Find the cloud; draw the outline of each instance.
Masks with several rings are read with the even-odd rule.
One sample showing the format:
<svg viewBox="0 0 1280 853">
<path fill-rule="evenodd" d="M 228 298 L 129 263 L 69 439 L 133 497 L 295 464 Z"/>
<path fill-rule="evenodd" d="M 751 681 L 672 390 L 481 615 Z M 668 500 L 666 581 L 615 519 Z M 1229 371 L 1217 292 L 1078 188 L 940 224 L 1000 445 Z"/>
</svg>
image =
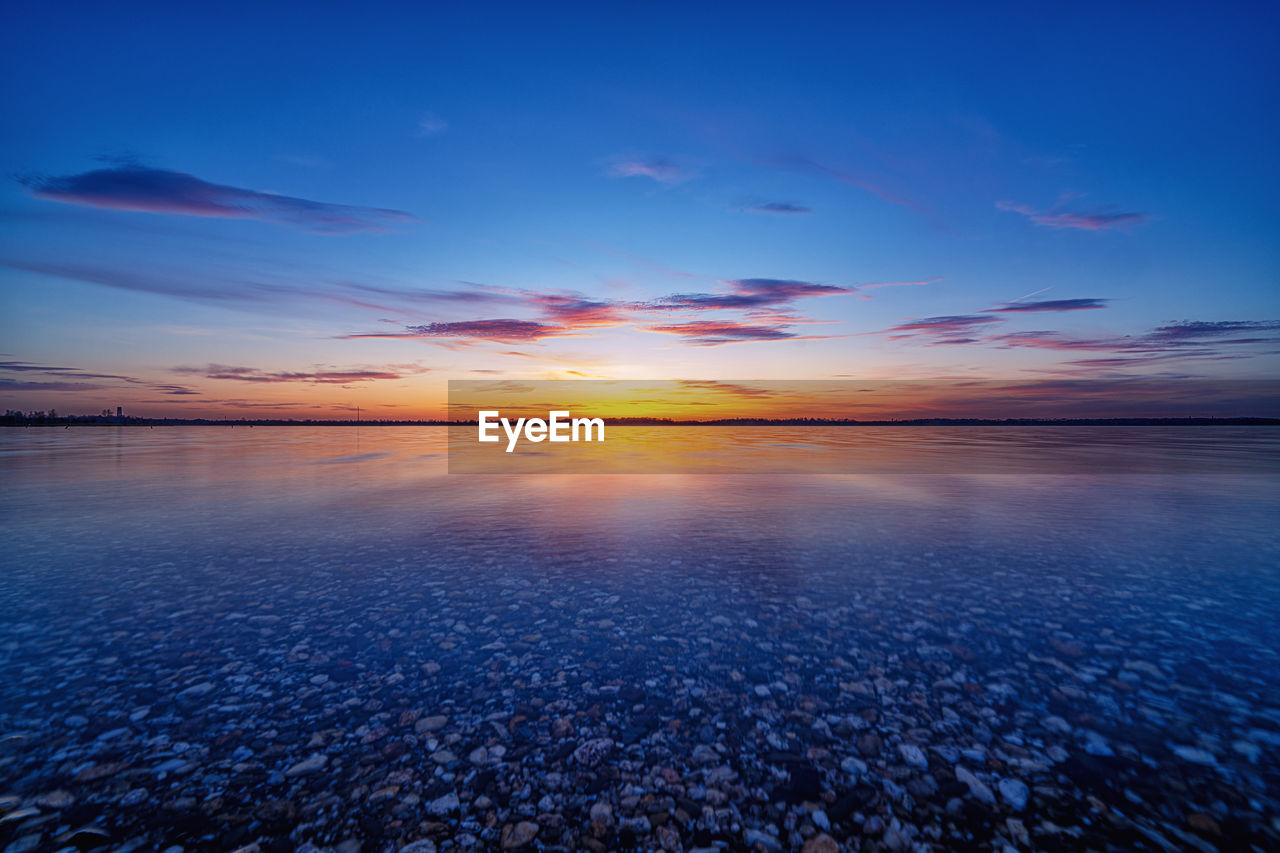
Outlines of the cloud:
<svg viewBox="0 0 1280 853">
<path fill-rule="evenodd" d="M 881 288 L 896 287 L 921 286 L 929 285 L 942 281 L 943 277 L 934 277 L 928 279 L 887 281 L 866 283 L 857 285 L 851 288 L 851 292 L 857 293 L 861 299 L 868 300 L 872 298 L 863 291 Z"/>
<path fill-rule="evenodd" d="M 796 341 L 828 339 L 838 336 L 824 335 L 800 336 L 789 330 L 789 325 L 800 322 L 815 322 L 799 318 L 777 317 L 768 322 L 760 321 L 754 322 L 703 320 L 642 326 L 636 327 L 643 331 L 674 335 L 682 338 L 685 343 L 695 346 L 715 346 L 732 343 L 792 340 Z"/>
<path fill-rule="evenodd" d="M 74 392 L 100 390 L 111 387 L 106 385 L 87 383 L 81 383 L 54 381 L 34 381 L 16 380 L 5 377 L 0 377 L 0 391 L 70 391 Z"/>
<path fill-rule="evenodd" d="M 634 158 L 630 159 L 618 159 L 609 169 L 609 175 L 613 177 L 647 177 L 664 184 L 677 184 L 689 180 L 693 175 L 692 171 L 667 158 Z"/>
<path fill-rule="evenodd" d="M 626 325 L 651 315 L 677 315 L 709 310 L 745 311 L 750 321 L 689 321 L 637 326 L 644 330 L 679 335 L 694 345 L 708 345 L 750 340 L 784 340 L 798 337 L 787 329 L 794 324 L 818 322 L 785 313 L 781 310 L 800 298 L 854 293 L 854 289 L 797 280 L 756 278 L 724 281 L 730 292 L 674 294 L 648 302 L 592 299 L 573 292 L 550 293 L 522 290 L 504 290 L 497 297 L 516 302 L 537 315 L 538 319 L 486 319 L 406 325 L 401 332 L 352 334 L 344 338 L 427 338 L 514 343 L 579 335 L 597 328 Z"/>
<path fill-rule="evenodd" d="M 459 338 L 504 343 L 536 342 L 544 338 L 571 335 L 573 330 L 565 326 L 518 319 L 481 319 L 468 321 L 438 322 L 407 326 L 402 333 L 376 333 L 344 335 L 342 339 L 375 338 Z"/>
<path fill-rule="evenodd" d="M 144 387 L 168 395 L 199 395 L 199 393 L 180 385 L 157 383 L 150 380 L 124 375 L 92 372 L 76 367 L 36 364 L 23 361 L 0 361 L 0 372 L 17 373 L 35 373 L 53 377 L 53 381 L 43 381 L 33 382 L 0 377 L 0 386 L 15 390 L 57 390 L 74 391 L 107 389 L 120 386 L 78 382 L 65 382 L 64 379 L 82 379 L 103 380 Z"/>
<path fill-rule="evenodd" d="M 691 322 L 646 326 L 640 326 L 640 330 L 680 336 L 688 343 L 701 346 L 711 346 L 737 342 L 782 340 L 796 338 L 795 334 L 787 330 L 784 324 L 755 324 L 727 321 L 691 321 Z"/>
<path fill-rule="evenodd" d="M 856 187 L 872 194 L 888 203 L 907 208 L 918 213 L 926 212 L 921 206 L 906 198 L 893 193 L 851 170 L 842 170 L 830 167 L 803 156 L 780 157 L 770 163 L 780 168 L 819 175 Z"/>
<path fill-rule="evenodd" d="M 421 137 L 427 137 L 439 135 L 449 128 L 448 122 L 432 112 L 426 112 L 419 119 L 417 130 L 417 135 Z"/>
<path fill-rule="evenodd" d="M 289 296 L 303 297 L 309 294 L 304 289 L 235 280 L 215 279 L 201 280 L 198 276 L 153 276 L 133 271 L 125 271 L 83 264 L 10 261 L 5 261 L 2 265 L 15 269 L 130 291 L 150 293 L 213 302 L 262 302 Z"/>
<path fill-rule="evenodd" d="M 18 362 L 9 361 L 5 362 L 0 362 L 0 371 L 23 372 L 42 372 L 47 373 L 70 372 L 78 372 L 77 368 L 54 366 L 48 366 L 33 364 L 25 362 Z"/>
<path fill-rule="evenodd" d="M 1105 308 L 1109 300 L 1093 298 L 1079 298 L 1075 299 L 1046 300 L 1040 301 L 1006 303 L 991 309 L 987 309 L 987 313 L 1017 313 L 1062 312 Z"/>
<path fill-rule="evenodd" d="M 1000 210 L 1018 213 L 1028 218 L 1036 225 L 1058 229 L 1071 229 L 1093 231 L 1116 229 L 1127 231 L 1133 227 L 1147 222 L 1151 219 L 1148 214 L 1136 212 L 1112 212 L 1105 210 L 1098 210 L 1090 212 L 1072 212 L 1061 209 L 1062 201 L 1055 208 L 1045 211 L 1038 211 L 1028 205 L 1015 203 L 1010 201 L 998 201 L 995 206 Z"/>
<path fill-rule="evenodd" d="M 1013 347 L 1070 351 L 1081 350 L 1103 350 L 1108 351 L 1128 348 L 1137 344 L 1137 339 L 1122 337 L 1093 339 L 1068 337 L 1057 331 L 1043 330 L 1031 330 L 993 336 L 987 340 L 1003 347 Z"/>
<path fill-rule="evenodd" d="M 710 391 L 745 398 L 756 398 L 777 396 L 778 391 L 767 387 L 745 385 L 734 383 L 711 380 L 677 380 L 677 383 L 681 388 L 700 391 Z"/>
<path fill-rule="evenodd" d="M 1112 368 L 1131 367 L 1162 362 L 1186 360 L 1227 361 L 1245 359 L 1249 356 L 1208 353 L 1172 353 L 1168 354 L 1132 355 L 1111 356 L 1071 360 L 1063 364 L 1086 369 L 1081 373 L 1090 373 L 1100 368 Z"/>
<path fill-rule="evenodd" d="M 1101 351 L 1147 353 L 1170 353 L 1211 350 L 1217 347 L 1280 343 L 1280 336 L 1262 333 L 1280 331 L 1280 321 L 1181 321 L 1156 327 L 1141 335 L 1088 338 L 1070 337 L 1056 331 L 1037 330 L 1011 333 L 992 337 L 992 341 L 1002 346 L 1047 349 L 1067 351 Z"/>
<path fill-rule="evenodd" d="M 297 226 L 313 232 L 334 234 L 389 230 L 393 227 L 419 222 L 418 218 L 409 213 L 397 210 L 334 204 L 212 183 L 186 173 L 128 164 L 61 177 L 47 176 L 25 178 L 22 183 L 34 197 L 53 201 L 118 210 L 218 218 L 247 219 L 277 222 Z"/>
<path fill-rule="evenodd" d="M 814 212 L 811 208 L 806 206 L 787 202 L 776 201 L 774 202 L 763 202 L 751 205 L 746 208 L 747 212 L 774 215 L 802 215 Z"/>
<path fill-rule="evenodd" d="M 382 322 L 398 328 L 394 331 L 364 331 L 341 335 L 337 339 L 383 338 L 430 339 L 444 347 L 466 346 L 476 341 L 517 343 L 580 335 L 601 328 L 632 324 L 661 315 L 663 320 L 692 320 L 691 311 L 745 311 L 746 326 L 785 326 L 814 322 L 791 311 L 794 302 L 806 298 L 855 294 L 867 298 L 861 291 L 881 287 L 920 285 L 939 280 L 877 282 L 849 287 L 791 279 L 749 278 L 722 281 L 725 293 L 675 293 L 646 302 L 590 297 L 578 292 L 507 288 L 462 281 L 458 287 L 436 288 L 393 287 L 352 282 L 277 282 L 225 278 L 202 271 L 142 272 L 75 263 L 4 260 L 1 266 L 130 291 L 157 294 L 223 305 L 242 305 L 258 311 L 286 306 L 293 312 L 323 302 L 380 312 Z M 426 306 L 467 305 L 476 307 L 481 318 L 414 323 Z M 763 340 L 766 332 L 741 332 Z M 795 336 L 782 333 L 771 338 L 780 340 Z"/>
<path fill-rule="evenodd" d="M 1182 321 L 1156 327 L 1143 334 L 1094 337 L 1069 336 L 1057 331 L 1039 330 L 1009 333 L 988 338 L 987 342 L 1004 348 L 1028 348 L 1063 352 L 1104 353 L 1098 357 L 1070 361 L 1065 364 L 1088 369 L 1113 368 L 1182 360 L 1222 361 L 1248 358 L 1257 353 L 1242 348 L 1261 345 L 1271 346 L 1280 345 L 1280 336 L 1269 334 L 1280 330 L 1280 321 Z"/>
<path fill-rule="evenodd" d="M 679 309 L 702 310 L 733 309 L 744 309 L 781 306 L 799 298 L 847 294 L 855 292 L 850 288 L 793 280 L 756 278 L 734 280 L 722 282 L 734 292 L 727 294 L 708 294 L 702 293 L 674 294 L 649 303 L 649 307 L 660 310 Z"/>
<path fill-rule="evenodd" d="M 241 303 L 258 307 L 269 304 L 302 304 L 321 301 L 347 306 L 404 314 L 421 309 L 413 306 L 438 303 L 499 304 L 523 305 L 527 302 L 526 293 L 464 282 L 464 287 L 456 289 L 388 287 L 349 282 L 330 283 L 282 284 L 221 277 L 200 272 L 175 271 L 170 273 L 153 274 L 82 264 L 35 262 L 0 260 L 0 266 L 129 291 L 151 293 L 216 304 Z"/>
<path fill-rule="evenodd" d="M 618 325 L 627 321 L 631 307 L 615 302 L 589 299 L 576 294 L 562 294 L 530 293 L 526 295 L 528 303 L 542 312 L 544 316 L 567 326 L 581 327 Z"/>
<path fill-rule="evenodd" d="M 891 341 L 917 337 L 925 338 L 930 344 L 954 344 L 977 343 L 980 339 L 973 336 L 995 323 L 1003 322 L 1002 318 L 979 315 L 955 315 L 939 316 L 909 320 L 885 331 Z"/>
<path fill-rule="evenodd" d="M 1255 335 L 1260 332 L 1275 331 L 1280 330 L 1280 321 L 1181 321 L 1154 328 L 1149 336 L 1153 340 L 1171 343 L 1180 343 L 1213 340 L 1232 335 Z M 1250 337 L 1228 341 L 1226 343 L 1248 343 L 1277 342 L 1275 337 Z"/>
<path fill-rule="evenodd" d="M 256 383 L 296 383 L 345 385 L 362 382 L 400 379 L 425 372 L 429 369 L 415 365 L 376 369 L 334 369 L 311 371 L 266 371 L 256 367 L 233 366 L 210 364 L 204 367 L 179 366 L 170 369 L 175 373 L 197 375 L 208 379 L 227 380 Z"/>
</svg>

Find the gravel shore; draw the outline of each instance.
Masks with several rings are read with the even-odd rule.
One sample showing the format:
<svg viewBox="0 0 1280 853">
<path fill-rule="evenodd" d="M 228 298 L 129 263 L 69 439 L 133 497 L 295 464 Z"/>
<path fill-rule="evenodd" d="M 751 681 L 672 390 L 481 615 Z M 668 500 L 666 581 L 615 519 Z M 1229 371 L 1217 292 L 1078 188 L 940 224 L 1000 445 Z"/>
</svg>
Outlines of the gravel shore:
<svg viewBox="0 0 1280 853">
<path fill-rule="evenodd" d="M 562 553 L 554 568 L 532 563 L 525 548 L 492 546 L 482 561 L 441 550 L 428 573 L 402 553 L 369 545 L 340 560 L 328 549 L 192 555 L 180 573 L 171 561 L 120 566 L 108 581 L 64 576 L 65 589 L 35 569 L 12 577 L 0 649 L 0 844 L 6 853 L 45 849 L 426 851 L 454 849 L 557 850 L 1263 850 L 1280 848 L 1280 701 L 1275 648 L 1261 643 L 1277 600 L 1225 577 L 1212 592 L 1155 564 L 1061 571 L 1052 558 L 1020 562 L 963 548 L 908 555 L 849 549 L 816 562 L 763 560 L 744 542 L 740 549 L 660 546 L 601 559 L 599 552 Z"/>
</svg>

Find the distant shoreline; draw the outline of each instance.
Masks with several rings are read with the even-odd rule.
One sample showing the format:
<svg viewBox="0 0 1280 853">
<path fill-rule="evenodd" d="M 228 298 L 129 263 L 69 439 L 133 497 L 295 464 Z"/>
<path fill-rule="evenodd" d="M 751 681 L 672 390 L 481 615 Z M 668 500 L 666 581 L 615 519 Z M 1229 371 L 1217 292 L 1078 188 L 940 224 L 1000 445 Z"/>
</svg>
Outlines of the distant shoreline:
<svg viewBox="0 0 1280 853">
<path fill-rule="evenodd" d="M 812 418 L 774 419 L 739 418 L 703 420 L 682 420 L 639 418 L 604 419 L 609 426 L 691 426 L 766 427 L 775 426 L 834 427 L 1037 426 L 1280 426 L 1280 417 L 1196 417 L 1174 418 L 1130 417 L 1124 418 L 928 418 L 877 420 L 831 419 Z M 0 420 L 0 426 L 15 428 L 38 427 L 106 427 L 207 426 L 390 427 L 423 426 L 427 427 L 476 426 L 477 421 L 401 420 L 360 420 L 232 419 L 193 419 L 81 416 L 23 417 L 7 416 Z"/>
</svg>

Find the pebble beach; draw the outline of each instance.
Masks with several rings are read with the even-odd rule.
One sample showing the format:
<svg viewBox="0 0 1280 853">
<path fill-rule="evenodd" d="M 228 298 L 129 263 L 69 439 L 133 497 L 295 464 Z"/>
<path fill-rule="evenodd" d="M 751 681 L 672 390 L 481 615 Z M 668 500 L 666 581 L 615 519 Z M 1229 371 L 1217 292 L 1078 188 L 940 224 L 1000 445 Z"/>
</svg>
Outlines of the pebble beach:
<svg viewBox="0 0 1280 853">
<path fill-rule="evenodd" d="M 782 851 L 1265 850 L 1280 846 L 1280 696 L 1274 626 L 1280 619 L 1280 538 L 1265 532 L 1278 495 L 1266 478 L 1171 483 L 1155 478 L 911 478 L 893 483 L 855 477 L 755 478 L 530 478 L 494 491 L 501 478 L 391 477 L 409 457 L 436 466 L 419 445 L 385 436 L 372 451 L 302 460 L 302 480 L 222 471 L 192 498 L 180 483 L 98 483 L 98 492 L 32 507 L 35 482 L 20 475 L 5 501 L 11 542 L 0 586 L 0 849 L 133 851 L 732 850 Z M 316 500 L 313 477 L 342 484 Z M 480 506 L 495 523 L 474 524 Z"/>
</svg>

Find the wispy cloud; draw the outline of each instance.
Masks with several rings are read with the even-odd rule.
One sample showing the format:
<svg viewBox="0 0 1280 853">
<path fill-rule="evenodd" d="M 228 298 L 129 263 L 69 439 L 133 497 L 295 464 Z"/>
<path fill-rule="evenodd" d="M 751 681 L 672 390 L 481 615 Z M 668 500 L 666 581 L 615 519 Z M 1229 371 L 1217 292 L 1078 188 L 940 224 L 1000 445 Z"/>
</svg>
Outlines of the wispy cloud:
<svg viewBox="0 0 1280 853">
<path fill-rule="evenodd" d="M 377 338 L 420 338 L 465 339 L 503 343 L 535 342 L 546 338 L 574 334 L 569 326 L 527 320 L 503 318 L 431 323 L 407 326 L 403 332 L 353 334 L 340 336 L 344 339 Z"/>
<path fill-rule="evenodd" d="M 618 325 L 627 321 L 630 311 L 630 305 L 604 300 L 594 300 L 575 294 L 541 293 L 527 293 L 526 297 L 528 304 L 540 310 L 545 317 L 559 322 L 567 326 L 581 327 Z"/>
<path fill-rule="evenodd" d="M 448 349 L 478 341 L 516 343 L 585 335 L 602 328 L 665 321 L 654 325 L 673 326 L 709 311 L 741 312 L 733 321 L 748 327 L 738 338 L 786 340 L 797 336 L 749 330 L 773 324 L 784 327 L 816 321 L 795 312 L 796 303 L 807 298 L 848 295 L 869 298 L 865 292 L 877 288 L 927 285 L 941 279 L 885 281 L 843 286 L 794 279 L 748 278 L 721 281 L 724 291 L 676 293 L 645 301 L 590 297 L 579 292 L 505 287 L 464 281 L 450 287 L 407 287 L 344 281 L 256 280 L 224 277 L 205 271 L 130 270 L 78 263 L 0 259 L 1 266 L 120 289 L 260 311 L 285 307 L 296 312 L 324 303 L 379 312 L 379 323 L 392 325 L 396 330 L 364 330 L 337 336 L 341 339 L 376 338 L 399 339 L 428 339 Z M 446 310 L 451 306 L 472 306 L 479 318 L 430 317 L 430 322 L 413 322 L 432 309 Z"/>
<path fill-rule="evenodd" d="M 854 286 L 849 289 L 864 300 L 871 300 L 871 296 L 865 293 L 865 291 L 882 288 L 901 287 L 912 287 L 930 285 L 943 281 L 943 277 L 934 277 L 929 279 L 886 281 L 865 283 Z"/>
<path fill-rule="evenodd" d="M 1013 347 L 1070 351 L 1083 350 L 1101 350 L 1106 351 L 1130 348 L 1138 343 L 1139 339 L 1126 337 L 1106 338 L 1081 338 L 1069 336 L 1057 331 L 1047 330 L 1027 330 L 1007 333 L 990 337 L 987 341 L 1003 347 Z"/>
<path fill-rule="evenodd" d="M 636 326 L 642 331 L 678 336 L 686 344 L 694 346 L 716 346 L 733 343 L 754 342 L 823 340 L 844 336 L 838 335 L 799 335 L 790 328 L 797 324 L 809 324 L 825 322 L 784 315 L 752 315 L 750 320 L 699 320 Z"/>
<path fill-rule="evenodd" d="M 1118 212 L 1108 209 L 1101 209 L 1090 211 L 1071 211 L 1063 209 L 1066 201 L 1061 202 L 1051 210 L 1039 211 L 1028 205 L 1007 201 L 1000 201 L 995 204 L 998 209 L 1023 215 L 1036 225 L 1057 229 L 1071 229 L 1091 231 L 1099 231 L 1115 229 L 1127 231 L 1133 227 L 1150 221 L 1149 214 L 1137 212 Z"/>
<path fill-rule="evenodd" d="M 449 126 L 448 122 L 436 114 L 431 112 L 426 112 L 419 119 L 417 127 L 417 135 L 423 137 L 437 136 L 447 130 Z"/>
<path fill-rule="evenodd" d="M 74 392 L 103 390 L 111 386 L 99 384 L 56 381 L 39 381 L 17 380 L 6 377 L 0 377 L 0 392 L 7 391 L 51 391 Z"/>
<path fill-rule="evenodd" d="M 1035 330 L 992 336 L 988 342 L 1002 348 L 1028 348 L 1070 353 L 1100 353 L 1095 357 L 1076 359 L 1065 362 L 1068 368 L 1082 373 L 1179 361 L 1223 361 L 1247 359 L 1266 352 L 1275 353 L 1280 343 L 1280 321 L 1182 321 L 1156 327 L 1143 334 L 1089 337 L 1074 336 L 1051 330 Z"/>
<path fill-rule="evenodd" d="M 1155 328 L 1148 336 L 1153 340 L 1172 344 L 1177 343 L 1185 344 L 1210 340 L 1229 343 L 1247 343 L 1280 342 L 1275 336 L 1266 336 L 1258 337 L 1258 333 L 1280 331 L 1280 321 L 1180 321 Z M 1247 337 L 1232 337 L 1243 335 Z"/>
<path fill-rule="evenodd" d="M 988 316 L 983 314 L 974 315 L 951 315 L 922 318 L 906 321 L 885 331 L 891 341 L 912 338 L 923 338 L 929 344 L 958 344 L 977 343 L 981 339 L 975 336 L 983 332 L 993 324 L 1003 322 L 1002 318 Z"/>
<path fill-rule="evenodd" d="M 794 280 L 754 278 L 725 281 L 731 292 L 726 294 L 691 293 L 670 295 L 649 303 L 650 307 L 661 309 L 713 310 L 718 309 L 745 309 L 782 306 L 800 298 L 848 294 L 855 292 L 851 288 Z"/>
<path fill-rule="evenodd" d="M 757 203 L 744 207 L 747 212 L 772 215 L 801 215 L 813 213 L 812 207 L 789 202 L 775 201 Z"/>
<path fill-rule="evenodd" d="M 1105 308 L 1109 300 L 1096 298 L 1077 298 L 1073 299 L 1049 300 L 1006 303 L 991 309 L 987 309 L 987 313 L 1021 313 L 1062 312 Z"/>
<path fill-rule="evenodd" d="M 309 371 L 270 371 L 254 367 L 209 364 L 203 367 L 181 366 L 171 368 L 172 372 L 188 375 L 197 375 L 207 379 L 226 380 L 255 383 L 300 383 L 324 385 L 347 385 L 363 382 L 400 379 L 426 372 L 430 369 L 414 365 L 377 368 L 343 369 L 334 368 Z"/>
<path fill-rule="evenodd" d="M 0 376 L 0 387 L 19 390 L 52 390 L 75 391 L 100 390 L 119 386 L 111 383 L 144 387 L 169 396 L 198 396 L 198 392 L 181 385 L 157 382 L 133 376 L 87 371 L 77 367 L 39 364 L 22 361 L 0 361 L 0 373 L 41 374 L 53 378 L 45 381 L 16 380 Z M 109 384 L 63 381 L 68 379 L 85 380 L 105 380 Z"/>
<path fill-rule="evenodd" d="M 1066 362 L 1070 365 L 1100 369 L 1186 359 L 1219 360 L 1244 358 L 1256 355 L 1258 346 L 1280 346 L 1280 321 L 1182 321 L 1155 327 L 1142 334 L 1086 336 L 1042 329 L 995 333 L 994 325 L 1007 319 L 991 314 L 1024 311 L 1034 313 L 1082 310 L 1103 307 L 1104 299 L 1077 299 L 1014 304 L 977 314 L 932 317 L 908 321 L 880 332 L 890 340 L 918 339 L 927 345 L 973 345 L 1006 349 L 1035 349 L 1059 352 L 1100 353 L 1099 357 Z"/>
<path fill-rule="evenodd" d="M 647 331 L 679 335 L 693 345 L 715 345 L 738 341 L 804 339 L 789 330 L 792 325 L 819 322 L 787 312 L 796 300 L 812 297 L 850 294 L 855 289 L 797 280 L 754 278 L 724 281 L 727 293 L 677 293 L 646 302 L 594 299 L 572 292 L 544 292 L 510 289 L 493 291 L 495 298 L 512 301 L 536 315 L 536 319 L 484 319 L 436 322 L 403 326 L 403 331 L 352 334 L 343 338 L 410 338 L 515 343 L 589 334 L 600 328 L 627 325 Z M 689 315 L 707 311 L 743 312 L 739 318 L 711 321 L 694 319 Z M 647 323 L 659 316 L 671 322 Z"/>
<path fill-rule="evenodd" d="M 328 203 L 208 182 L 187 173 L 130 164 L 124 164 L 73 175 L 28 177 L 21 182 L 33 196 L 46 200 L 118 210 L 217 218 L 250 219 L 283 223 L 320 233 L 335 234 L 386 230 L 420 221 L 417 217 L 405 211 Z"/>
<path fill-rule="evenodd" d="M 779 168 L 821 176 L 861 189 L 888 203 L 906 208 L 918 213 L 927 213 L 919 204 L 899 194 L 890 191 L 862 174 L 851 169 L 831 167 L 804 156 L 787 156 L 773 159 L 770 164 Z"/>
<path fill-rule="evenodd" d="M 991 341 L 1001 346 L 1045 349 L 1065 351 L 1103 351 L 1153 354 L 1192 353 L 1216 353 L 1222 346 L 1235 346 L 1280 344 L 1280 336 L 1269 334 L 1280 330 L 1280 321 L 1181 321 L 1156 327 L 1141 335 L 1090 337 L 1070 336 L 1057 331 L 1041 330 L 1015 332 L 992 337 Z"/>
<path fill-rule="evenodd" d="M 623 157 L 616 159 L 607 172 L 613 177 L 646 177 L 663 184 L 676 184 L 684 182 L 693 177 L 693 170 L 666 157 L 645 158 Z"/>
<path fill-rule="evenodd" d="M 199 271 L 143 272 L 89 264 L 53 262 L 36 262 L 3 259 L 0 266 L 124 290 L 164 295 L 187 300 L 226 305 L 236 303 L 259 309 L 267 305 L 305 305 L 309 303 L 324 302 L 397 314 L 419 312 L 424 304 L 525 305 L 525 292 L 467 282 L 453 288 L 391 287 L 352 282 L 327 282 L 309 281 L 304 284 L 284 283 L 225 277 Z"/>
<path fill-rule="evenodd" d="M 677 385 L 684 389 L 702 392 L 710 391 L 735 397 L 751 399 L 777 396 L 779 391 L 774 388 L 713 380 L 676 380 Z"/>
<path fill-rule="evenodd" d="M 162 275 L 158 276 L 89 264 L 53 262 L 33 262 L 6 260 L 2 264 L 10 268 L 99 285 L 122 290 L 157 294 L 217 303 L 234 302 L 262 302 L 290 296 L 303 297 L 307 293 L 303 289 L 242 280 L 206 279 L 199 275 L 177 276 Z"/>
<path fill-rule="evenodd" d="M 771 341 L 793 339 L 798 337 L 781 324 L 757 324 L 729 321 L 715 321 L 708 320 L 645 326 L 638 327 L 644 331 L 675 335 L 684 339 L 688 343 L 700 346 L 712 346 L 738 342 L 757 341 Z"/>
</svg>

